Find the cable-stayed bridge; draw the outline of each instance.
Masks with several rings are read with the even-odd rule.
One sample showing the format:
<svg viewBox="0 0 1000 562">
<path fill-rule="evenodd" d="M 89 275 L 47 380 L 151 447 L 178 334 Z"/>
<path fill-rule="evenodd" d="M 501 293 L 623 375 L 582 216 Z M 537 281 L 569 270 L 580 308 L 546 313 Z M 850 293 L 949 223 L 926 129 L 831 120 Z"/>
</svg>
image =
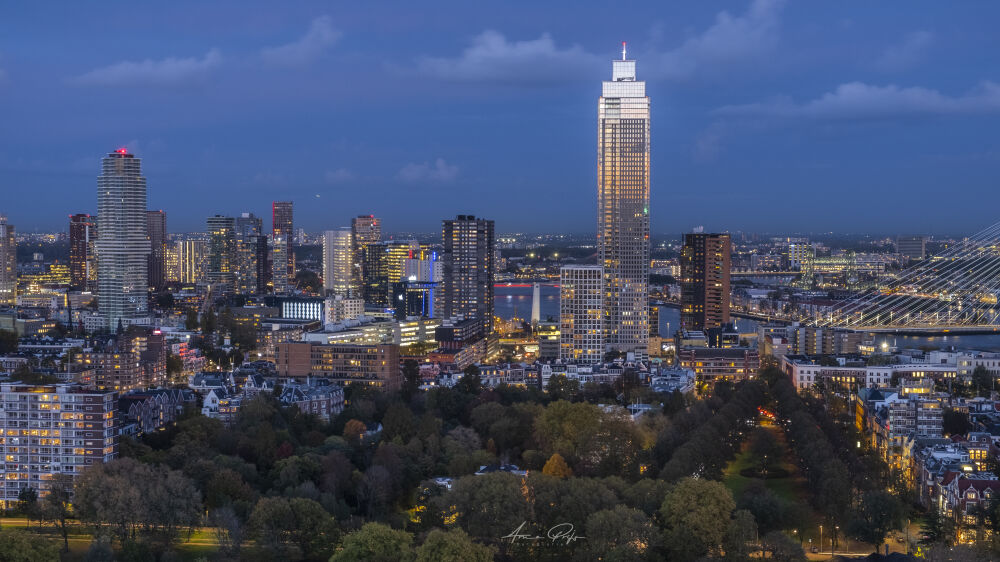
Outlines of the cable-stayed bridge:
<svg viewBox="0 0 1000 562">
<path fill-rule="evenodd" d="M 902 271 L 897 278 L 838 304 L 811 323 L 816 326 L 845 328 L 858 331 L 885 332 L 967 332 L 1000 330 L 1000 306 L 997 301 L 1000 294 L 1000 222 L 972 236 L 957 243 L 938 255 L 924 260 Z"/>
</svg>

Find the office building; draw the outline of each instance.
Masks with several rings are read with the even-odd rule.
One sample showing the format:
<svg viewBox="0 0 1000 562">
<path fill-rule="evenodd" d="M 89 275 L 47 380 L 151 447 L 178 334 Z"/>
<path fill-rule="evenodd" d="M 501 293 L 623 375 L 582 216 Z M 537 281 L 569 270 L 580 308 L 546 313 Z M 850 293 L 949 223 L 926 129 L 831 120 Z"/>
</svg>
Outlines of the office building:
<svg viewBox="0 0 1000 562">
<path fill-rule="evenodd" d="M 730 319 L 730 263 L 731 243 L 730 234 L 690 233 L 684 235 L 684 244 L 681 250 L 681 329 L 691 331 L 703 331 L 728 324 Z"/>
<path fill-rule="evenodd" d="M 208 247 L 208 255 L 206 273 L 206 279 L 209 283 L 225 285 L 225 290 L 231 290 L 235 287 L 236 273 L 236 256 L 235 223 L 233 218 L 220 215 L 216 215 L 206 220 L 206 226 L 209 238 Z"/>
<path fill-rule="evenodd" d="M 272 261 L 272 274 L 276 275 L 284 268 L 284 280 L 274 278 L 275 293 L 280 286 L 283 292 L 287 293 L 289 287 L 294 284 L 295 270 L 295 265 L 293 247 L 293 239 L 295 234 L 293 216 L 293 204 L 290 200 L 285 202 L 275 201 L 272 205 Z M 277 248 L 277 241 L 280 237 L 283 249 Z"/>
<path fill-rule="evenodd" d="M 564 363 L 585 363 L 590 364 L 602 362 L 605 354 L 604 305 L 604 272 L 600 266 L 576 265 L 562 267 L 560 271 L 560 349 L 559 356 Z"/>
<path fill-rule="evenodd" d="M 70 263 L 71 285 L 75 288 L 83 290 L 91 289 L 94 281 L 96 281 L 96 271 L 93 248 L 96 241 L 96 224 L 90 215 L 81 213 L 70 216 L 69 231 L 69 259 Z"/>
<path fill-rule="evenodd" d="M 413 239 L 406 241 L 384 241 L 367 244 L 364 250 L 362 295 L 367 304 L 379 306 L 391 306 L 390 299 L 393 283 L 401 282 L 404 278 L 404 260 L 419 258 L 421 251 L 419 243 Z"/>
<path fill-rule="evenodd" d="M 408 317 L 424 317 L 431 318 L 435 317 L 434 301 L 437 288 L 437 283 L 404 280 L 390 284 L 391 292 L 389 302 L 394 311 L 395 319 L 402 320 Z"/>
<path fill-rule="evenodd" d="M 30 487 L 42 495 L 46 494 L 54 476 L 61 474 L 76 477 L 91 465 L 109 462 L 118 456 L 118 419 L 115 415 L 118 399 L 117 392 L 88 390 L 78 385 L 68 384 L 35 385 L 17 382 L 5 382 L 0 385 L 0 436 L 0 451 L 6 461 L 0 465 L 0 481 L 2 485 L 0 508 L 12 509 L 21 504 L 18 497 L 22 490 Z"/>
<path fill-rule="evenodd" d="M 375 386 L 389 390 L 399 389 L 401 379 L 399 357 L 399 346 L 394 344 L 324 344 L 309 342 L 286 342 L 275 344 L 275 360 L 278 376 L 297 378 L 316 377 L 327 378 L 334 382 L 342 384 L 359 384 Z"/>
<path fill-rule="evenodd" d="M 96 246 L 98 258 L 98 307 L 108 329 L 114 331 L 119 327 L 148 321 L 148 277 L 147 270 L 150 245 L 147 236 L 147 197 L 146 178 L 141 175 L 141 161 L 122 148 L 108 154 L 102 161 L 102 174 L 98 178 L 98 240 Z"/>
<path fill-rule="evenodd" d="M 356 295 L 361 295 L 364 282 L 364 257 L 365 248 L 370 244 L 381 241 L 381 220 L 371 215 L 360 215 L 352 219 L 351 231 L 354 257 L 353 274 L 353 287 Z"/>
<path fill-rule="evenodd" d="M 443 251 L 441 257 L 443 263 L 442 296 L 442 308 L 439 317 L 449 318 L 461 315 L 467 319 L 477 319 L 481 321 L 487 335 L 493 332 L 495 262 L 494 221 L 480 218 L 470 215 L 458 215 L 455 219 L 443 220 Z"/>
<path fill-rule="evenodd" d="M 807 270 L 815 259 L 815 249 L 813 245 L 807 242 L 795 242 L 788 244 L 788 266 L 790 270 Z"/>
<path fill-rule="evenodd" d="M 154 290 L 162 290 L 165 285 L 165 255 L 167 228 L 165 211 L 160 210 L 146 212 L 147 220 L 147 235 L 150 245 L 150 252 L 147 262 L 147 268 L 149 280 L 149 287 Z"/>
<path fill-rule="evenodd" d="M 923 260 L 926 256 L 926 237 L 920 236 L 898 236 L 896 240 L 896 252 L 903 257 L 912 261 L 917 260 Z"/>
<path fill-rule="evenodd" d="M 0 307 L 15 306 L 17 299 L 17 271 L 15 227 L 9 224 L 5 216 L 0 215 Z"/>
<path fill-rule="evenodd" d="M 636 358 L 644 358 L 647 352 L 649 335 L 648 304 L 648 284 L 650 261 L 649 227 L 650 179 L 650 101 L 645 92 L 645 82 L 636 80 L 636 61 L 627 59 L 623 43 L 622 60 L 613 61 L 612 81 L 603 81 L 598 113 L 598 257 L 605 274 L 605 344 L 609 349 L 634 353 Z"/>
<path fill-rule="evenodd" d="M 335 230 L 325 231 L 323 235 L 323 274 L 324 290 L 329 294 L 347 297 L 352 296 L 352 288 L 354 269 L 354 253 L 351 229 L 346 227 Z"/>
</svg>

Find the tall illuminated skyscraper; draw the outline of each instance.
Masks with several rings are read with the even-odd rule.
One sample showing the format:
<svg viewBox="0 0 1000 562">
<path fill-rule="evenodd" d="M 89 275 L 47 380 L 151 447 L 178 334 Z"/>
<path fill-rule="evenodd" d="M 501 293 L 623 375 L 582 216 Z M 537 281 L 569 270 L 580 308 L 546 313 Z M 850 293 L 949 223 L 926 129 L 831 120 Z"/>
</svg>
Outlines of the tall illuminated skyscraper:
<svg viewBox="0 0 1000 562">
<path fill-rule="evenodd" d="M 353 290 L 356 295 L 362 295 L 365 279 L 364 264 L 365 256 L 365 248 L 370 244 L 381 241 L 381 221 L 373 215 L 360 215 L 352 219 L 351 231 L 354 256 Z"/>
<path fill-rule="evenodd" d="M 92 272 L 93 262 L 93 246 L 96 241 L 96 227 L 95 222 L 89 214 L 81 214 L 70 215 L 69 234 L 70 253 L 69 258 L 70 265 L 71 283 L 75 288 L 86 289 L 91 288 L 91 281 L 96 278 L 96 272 Z"/>
<path fill-rule="evenodd" d="M 208 256 L 208 264 L 206 274 L 208 282 L 215 284 L 226 284 L 226 290 L 233 290 L 235 286 L 237 261 L 235 230 L 235 218 L 219 215 L 207 218 L 206 225 L 209 237 Z"/>
<path fill-rule="evenodd" d="M 147 262 L 147 266 L 150 289 L 159 290 L 165 286 L 165 258 L 166 236 L 167 229 L 165 212 L 161 210 L 147 211 L 147 235 L 150 242 L 150 252 Z"/>
<path fill-rule="evenodd" d="M 16 239 L 14 226 L 7 223 L 7 218 L 0 214 L 0 306 L 14 306 L 16 302 L 17 275 L 16 256 Z"/>
<path fill-rule="evenodd" d="M 279 277 L 282 266 L 284 266 L 285 274 L 285 279 L 274 278 L 273 282 L 277 293 L 280 286 L 282 293 L 286 293 L 289 287 L 294 283 L 295 271 L 295 265 L 293 249 L 294 231 L 293 208 L 293 201 L 274 201 L 272 205 L 272 243 L 273 247 L 272 258 L 273 274 Z M 277 247 L 276 241 L 279 237 L 286 247 L 282 248 Z"/>
<path fill-rule="evenodd" d="M 147 261 L 151 246 L 147 237 L 147 195 L 146 178 L 141 175 L 141 161 L 122 148 L 108 154 L 102 161 L 102 173 L 98 178 L 98 240 L 96 246 L 98 257 L 98 310 L 112 332 L 120 325 L 124 327 L 134 323 L 140 323 L 148 318 L 148 282 Z"/>
<path fill-rule="evenodd" d="M 353 252 L 352 233 L 350 228 L 344 227 L 337 230 L 325 231 L 323 237 L 323 278 L 325 292 L 346 297 L 351 295 L 354 269 L 353 265 L 354 261 Z"/>
<path fill-rule="evenodd" d="M 613 61 L 612 81 L 604 81 L 598 109 L 598 254 L 605 278 L 605 345 L 610 350 L 635 353 L 636 358 L 644 358 L 647 354 L 649 333 L 648 286 L 650 259 L 649 233 L 650 171 L 650 101 L 645 91 L 645 82 L 636 80 L 636 61 L 627 59 L 623 42 L 622 59 Z"/>
<path fill-rule="evenodd" d="M 493 332 L 495 263 L 494 221 L 480 218 L 470 215 L 458 215 L 455 219 L 443 220 L 443 246 L 442 317 L 448 318 L 462 314 L 466 319 L 479 319 L 487 335 Z"/>
</svg>

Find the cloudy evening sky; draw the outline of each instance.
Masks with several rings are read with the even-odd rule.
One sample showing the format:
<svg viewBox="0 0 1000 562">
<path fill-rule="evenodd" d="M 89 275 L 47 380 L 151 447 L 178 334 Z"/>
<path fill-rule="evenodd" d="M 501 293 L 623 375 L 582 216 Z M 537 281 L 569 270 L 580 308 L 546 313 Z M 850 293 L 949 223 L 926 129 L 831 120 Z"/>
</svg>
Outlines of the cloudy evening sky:
<svg viewBox="0 0 1000 562">
<path fill-rule="evenodd" d="M 768 0 L 721 2 L 464 2 L 329 2 L 9 3 L 0 10 L 0 211 L 22 230 L 64 229 L 67 213 L 96 211 L 95 179 L 103 153 L 125 145 L 143 160 L 151 207 L 167 210 L 170 231 L 203 230 L 205 216 L 250 211 L 269 217 L 271 199 L 295 200 L 296 224 L 312 231 L 348 225 L 350 215 L 373 213 L 384 218 L 386 230 L 435 231 L 444 217 L 466 212 L 497 219 L 497 230 L 592 232 L 596 223 L 596 100 L 625 39 L 652 101 L 652 217 L 654 233 L 677 233 L 701 224 L 713 230 L 970 233 L 999 219 L 1000 129 L 1000 5 L 994 2 L 866 1 L 820 2 Z"/>
</svg>

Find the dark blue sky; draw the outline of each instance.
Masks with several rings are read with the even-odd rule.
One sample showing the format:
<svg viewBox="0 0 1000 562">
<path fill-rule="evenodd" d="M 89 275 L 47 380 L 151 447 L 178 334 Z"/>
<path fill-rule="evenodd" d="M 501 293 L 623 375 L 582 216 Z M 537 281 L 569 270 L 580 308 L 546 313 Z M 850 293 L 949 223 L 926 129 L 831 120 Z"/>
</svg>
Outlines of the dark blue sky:
<svg viewBox="0 0 1000 562">
<path fill-rule="evenodd" d="M 496 219 L 498 231 L 594 231 L 596 101 L 622 40 L 627 40 L 653 104 L 652 216 L 654 233 L 677 233 L 698 225 L 714 230 L 971 233 L 1000 218 L 995 196 L 1000 162 L 1000 36 L 996 31 L 1000 4 L 984 1 L 678 2 L 255 2 L 241 1 L 140 4 L 12 3 L 0 9 L 0 211 L 23 230 L 63 228 L 67 213 L 96 211 L 95 179 L 102 154 L 125 144 L 143 159 L 151 208 L 166 209 L 171 231 L 199 230 L 208 214 L 250 211 L 269 217 L 271 199 L 294 199 L 297 225 L 313 231 L 345 225 L 358 212 L 383 216 L 386 230 L 435 231 L 444 217 L 467 212 Z"/>
</svg>

